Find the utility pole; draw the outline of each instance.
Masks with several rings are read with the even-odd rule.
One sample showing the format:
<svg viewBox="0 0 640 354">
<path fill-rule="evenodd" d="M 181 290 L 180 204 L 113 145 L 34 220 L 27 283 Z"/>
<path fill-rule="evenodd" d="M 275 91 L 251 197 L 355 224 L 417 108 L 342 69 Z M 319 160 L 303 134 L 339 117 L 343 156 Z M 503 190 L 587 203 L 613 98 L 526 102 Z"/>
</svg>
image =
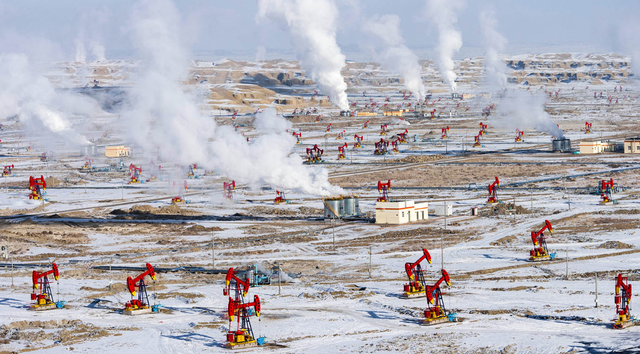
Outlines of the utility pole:
<svg viewBox="0 0 640 354">
<path fill-rule="evenodd" d="M 334 252 L 336 248 L 335 241 L 335 219 L 336 218 L 332 217 L 332 222 L 333 238 L 333 246 Z"/>
<path fill-rule="evenodd" d="M 567 248 L 565 249 L 566 253 L 566 273 L 565 277 L 567 281 L 569 279 L 568 276 L 568 250 Z"/>
<path fill-rule="evenodd" d="M 370 246 L 369 253 L 369 278 L 371 278 L 371 274 L 372 258 L 372 246 Z"/>
<path fill-rule="evenodd" d="M 598 306 L 598 279 L 597 270 L 595 273 L 595 308 L 599 307 Z"/>
<path fill-rule="evenodd" d="M 532 191 L 532 187 L 530 187 L 530 194 L 531 208 L 530 206 L 531 212 L 533 212 L 533 200 Z"/>
<path fill-rule="evenodd" d="M 215 269 L 215 242 L 214 233 L 212 230 L 212 268 Z"/>
<path fill-rule="evenodd" d="M 571 205 L 570 194 L 568 190 L 567 189 L 568 204 L 569 210 L 571 210 Z"/>
<path fill-rule="evenodd" d="M 123 182 L 121 182 L 121 188 L 122 196 L 122 200 L 124 200 L 124 191 Z"/>
<path fill-rule="evenodd" d="M 441 235 L 441 269 L 444 269 L 444 262 L 443 243 L 443 238 L 445 232 L 446 234 L 447 226 L 447 218 L 446 220 L 447 214 L 447 204 L 445 199 L 444 204 L 444 231 Z"/>
<path fill-rule="evenodd" d="M 280 263 L 279 260 L 277 264 L 278 266 L 278 295 L 281 295 L 281 270 Z"/>
</svg>

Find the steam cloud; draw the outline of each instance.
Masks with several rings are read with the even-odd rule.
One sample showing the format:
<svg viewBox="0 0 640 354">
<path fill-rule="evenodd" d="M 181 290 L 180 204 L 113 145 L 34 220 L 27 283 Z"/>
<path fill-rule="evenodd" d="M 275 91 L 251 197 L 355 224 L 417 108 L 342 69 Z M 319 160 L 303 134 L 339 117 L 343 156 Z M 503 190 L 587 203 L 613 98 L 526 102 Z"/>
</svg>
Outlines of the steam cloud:
<svg viewBox="0 0 640 354">
<path fill-rule="evenodd" d="M 382 53 L 377 55 L 383 66 L 394 72 L 401 74 L 404 79 L 404 85 L 410 91 L 421 101 L 425 96 L 426 90 L 423 84 L 421 74 L 421 66 L 419 65 L 417 56 L 405 45 L 400 29 L 400 18 L 396 15 L 386 15 L 380 16 L 376 15 L 366 22 L 363 27 L 365 31 L 375 35 L 380 38 L 385 48 Z"/>
<path fill-rule="evenodd" d="M 497 31 L 496 24 L 495 13 L 492 11 L 483 11 L 480 15 L 480 22 L 484 38 L 487 51 L 484 63 L 486 79 L 486 83 L 489 87 L 504 88 L 507 86 L 507 67 L 498 55 L 504 51 L 507 43 L 507 40 Z"/>
<path fill-rule="evenodd" d="M 96 61 L 105 61 L 106 59 L 105 51 L 105 47 L 99 43 L 100 42 L 94 40 L 90 43 L 91 51 L 93 56 Z"/>
<path fill-rule="evenodd" d="M 538 131 L 548 133 L 556 138 L 560 138 L 564 137 L 563 132 L 551 119 L 550 115 L 544 110 L 545 97 L 541 95 L 533 95 L 526 91 L 508 91 L 505 96 L 497 107 L 496 112 L 497 121 L 498 125 L 511 130 L 519 129 L 532 128 Z"/>
<path fill-rule="evenodd" d="M 48 132 L 72 145 L 86 145 L 90 143 L 86 138 L 74 130 L 73 124 L 67 117 L 74 114 L 82 115 L 99 113 L 100 109 L 92 99 L 67 91 L 57 91 L 47 78 L 33 71 L 27 56 L 20 54 L 1 54 L 0 59 L 0 117 L 18 116 L 25 127 L 38 134 Z"/>
<path fill-rule="evenodd" d="M 453 55 L 461 49 L 462 45 L 462 38 L 460 33 L 455 27 L 457 20 L 457 11 L 463 8 L 464 4 L 462 0 L 427 0 L 427 15 L 432 22 L 437 26 L 439 34 L 439 43 L 436 49 L 439 56 L 439 69 L 445 81 L 454 93 L 457 88 L 456 80 L 457 76 L 453 70 L 454 66 Z"/>
<path fill-rule="evenodd" d="M 147 152 L 157 153 L 162 160 L 184 164 L 197 163 L 207 169 L 223 174 L 239 183 L 258 188 L 265 184 L 278 188 L 298 190 L 307 193 L 319 195 L 329 195 L 342 192 L 340 188 L 332 186 L 328 181 L 328 172 L 324 169 L 304 166 L 301 156 L 291 153 L 296 141 L 286 130 L 291 124 L 271 110 L 258 114 L 253 125 L 262 134 L 249 142 L 229 126 L 217 126 L 212 118 L 202 114 L 197 107 L 196 97 L 184 90 L 181 83 L 187 76 L 188 61 L 187 50 L 181 42 L 182 21 L 173 2 L 169 0 L 141 0 L 136 6 L 132 16 L 132 40 L 145 65 L 133 91 L 133 107 L 124 115 L 130 126 L 126 129 L 132 133 L 131 138 Z"/>
<path fill-rule="evenodd" d="M 259 0 L 259 7 L 258 18 L 269 18 L 279 23 L 286 24 L 289 30 L 294 46 L 297 50 L 301 66 L 306 72 L 318 85 L 322 92 L 329 94 L 332 103 L 344 110 L 349 106 L 346 92 L 347 86 L 341 74 L 341 69 L 346 65 L 345 58 L 336 42 L 336 27 L 337 9 L 332 0 Z"/>
<path fill-rule="evenodd" d="M 79 37 L 75 39 L 75 61 L 81 63 L 87 62 L 86 61 L 86 50 L 83 41 L 81 37 Z"/>
</svg>

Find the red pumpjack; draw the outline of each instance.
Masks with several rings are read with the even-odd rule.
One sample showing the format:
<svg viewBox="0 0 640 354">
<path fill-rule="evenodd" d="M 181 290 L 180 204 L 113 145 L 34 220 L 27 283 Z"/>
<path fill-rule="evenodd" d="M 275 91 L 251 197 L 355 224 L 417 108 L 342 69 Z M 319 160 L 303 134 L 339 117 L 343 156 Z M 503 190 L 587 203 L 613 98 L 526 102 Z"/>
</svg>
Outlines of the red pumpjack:
<svg viewBox="0 0 640 354">
<path fill-rule="evenodd" d="M 614 186 L 614 183 L 612 178 L 611 177 L 609 181 L 603 180 L 601 182 L 601 199 L 600 204 L 606 205 L 607 204 L 617 204 L 617 201 L 612 199 L 612 195 Z"/>
<path fill-rule="evenodd" d="M 446 139 L 448 138 L 449 126 L 445 127 L 447 128 L 442 128 L 442 135 L 441 139 Z"/>
<path fill-rule="evenodd" d="M 521 142 L 523 142 L 522 136 L 523 138 L 524 131 L 522 131 L 518 129 L 516 129 L 516 133 L 515 140 L 516 143 Z"/>
<path fill-rule="evenodd" d="M 125 309 L 123 310 L 123 314 L 128 315 L 133 315 L 151 313 L 152 309 L 150 306 L 146 285 L 144 279 L 147 275 L 151 277 L 151 279 L 155 281 L 155 271 L 151 264 L 146 263 L 147 270 L 142 273 L 135 278 L 127 277 L 127 288 L 133 298 L 125 304 Z M 138 295 L 136 300 L 136 287 L 138 290 Z"/>
<path fill-rule="evenodd" d="M 339 154 L 338 159 L 338 160 L 345 159 L 347 158 L 345 154 L 346 149 L 348 146 L 348 144 L 346 143 L 343 145 L 338 147 Z"/>
<path fill-rule="evenodd" d="M 32 280 L 33 288 L 31 296 L 31 300 L 35 302 L 29 306 L 29 310 L 39 311 L 60 308 L 65 307 L 63 302 L 55 303 L 48 276 L 52 274 L 57 282 L 59 279 L 59 271 L 56 264 L 52 262 L 52 269 L 42 273 L 40 273 L 36 270 L 33 271 L 32 276 Z M 35 291 L 39 289 L 39 292 Z"/>
<path fill-rule="evenodd" d="M 480 131 L 480 136 L 486 135 L 487 134 L 486 131 L 487 125 L 482 123 L 482 122 L 479 123 Z"/>
<path fill-rule="evenodd" d="M 390 181 L 389 179 L 387 183 L 383 183 L 380 181 L 378 181 L 378 190 L 380 194 L 381 194 L 379 198 L 377 198 L 377 202 L 389 202 L 388 192 L 391 188 Z"/>
<path fill-rule="evenodd" d="M 30 177 L 29 184 L 30 184 L 29 188 L 31 192 L 30 196 L 29 194 L 29 199 L 39 200 L 43 200 L 43 196 L 46 192 L 46 182 L 43 176 L 39 178 L 35 178 L 31 176 Z"/>
<path fill-rule="evenodd" d="M 612 327 L 615 329 L 622 329 L 631 326 L 635 324 L 630 312 L 630 303 L 632 296 L 632 285 L 628 283 L 627 277 L 619 273 L 616 280 L 615 293 L 614 299 L 616 307 L 616 317 L 613 321 Z"/>
<path fill-rule="evenodd" d="M 473 146 L 474 147 L 480 147 L 482 146 L 480 140 L 481 135 L 482 137 L 482 132 L 480 131 L 478 135 L 474 137 L 475 141 L 475 142 Z"/>
<path fill-rule="evenodd" d="M 302 133 L 301 132 L 295 133 L 297 132 L 293 132 L 292 134 L 297 140 L 296 144 L 301 144 Z"/>
<path fill-rule="evenodd" d="M 179 203 L 184 203 L 186 202 L 184 198 L 184 192 L 186 192 L 188 188 L 187 186 L 187 182 L 185 179 L 184 184 L 184 190 L 179 192 L 179 195 L 173 198 L 172 199 L 172 203 L 176 204 Z M 176 184 L 176 183 L 174 180 L 174 188 Z"/>
<path fill-rule="evenodd" d="M 129 180 L 128 184 L 142 183 L 140 181 L 140 175 L 143 169 L 136 166 L 131 163 L 129 167 L 130 181 Z"/>
<path fill-rule="evenodd" d="M 548 251 L 546 240 L 546 236 L 544 235 L 544 231 L 548 230 L 550 234 L 554 232 L 551 223 L 547 220 L 545 220 L 545 225 L 538 231 L 531 231 L 531 237 L 534 247 L 530 252 L 530 256 L 529 261 L 539 261 L 550 260 L 555 258 L 555 253 L 551 254 Z"/>
<path fill-rule="evenodd" d="M 290 203 L 288 202 L 290 201 L 286 200 L 285 193 L 286 192 L 282 191 L 277 190 L 276 193 L 276 197 L 274 200 L 274 204 L 285 204 Z"/>
<path fill-rule="evenodd" d="M 489 197 L 487 201 L 488 204 L 495 203 L 499 203 L 497 192 L 499 188 L 500 185 L 498 177 L 495 177 L 495 181 L 492 184 L 488 185 L 488 189 Z"/>
<path fill-rule="evenodd" d="M 391 141 L 392 149 L 392 151 L 398 153 L 399 153 L 398 146 L 400 142 L 398 139 Z"/>
<path fill-rule="evenodd" d="M 397 138 L 400 143 L 406 143 L 406 139 L 408 134 L 408 130 L 406 128 L 405 131 L 402 133 L 398 134 L 398 138 Z"/>
<path fill-rule="evenodd" d="M 412 298 L 425 295 L 426 282 L 424 276 L 426 269 L 422 269 L 421 262 L 425 260 L 430 264 L 433 262 L 428 251 L 423 248 L 423 254 L 416 262 L 412 263 L 409 262 L 405 263 L 405 271 L 409 279 L 409 284 L 404 284 L 402 298 Z"/>
<path fill-rule="evenodd" d="M 319 148 L 317 144 L 312 148 L 308 148 L 306 149 L 307 157 L 306 163 L 319 163 L 323 162 L 322 156 L 324 152 L 324 150 Z"/>
<path fill-rule="evenodd" d="M 3 172 L 2 175 L 3 177 L 7 176 L 11 176 L 12 175 L 12 171 L 14 167 L 13 163 L 12 165 L 8 165 L 4 166 Z"/>
<path fill-rule="evenodd" d="M 388 150 L 389 142 L 381 138 L 381 140 L 380 141 L 375 143 L 375 147 L 374 154 L 377 155 L 383 155 L 388 154 Z"/>
<path fill-rule="evenodd" d="M 592 123 L 586 122 L 585 123 L 585 134 L 589 134 L 593 131 L 591 131 L 592 125 Z"/>
<path fill-rule="evenodd" d="M 428 301 L 428 308 L 424 311 L 425 319 L 422 324 L 428 326 L 451 321 L 449 317 L 449 312 L 446 310 L 442 296 L 440 286 L 444 281 L 450 288 L 450 278 L 446 270 L 442 269 L 441 271 L 442 275 L 440 279 L 432 286 L 426 286 L 426 297 Z"/>
<path fill-rule="evenodd" d="M 355 133 L 354 138 L 355 142 L 353 147 L 356 148 L 362 148 L 362 146 L 363 136 L 359 136 L 356 134 Z"/>
<path fill-rule="evenodd" d="M 381 130 L 380 135 L 386 135 L 387 125 L 388 124 L 381 124 Z"/>
<path fill-rule="evenodd" d="M 235 180 L 231 181 L 233 182 L 224 182 L 223 186 L 224 192 L 224 196 L 228 199 L 230 200 L 233 199 L 233 191 L 234 191 L 236 187 Z"/>
<path fill-rule="evenodd" d="M 225 287 L 222 294 L 229 297 L 227 314 L 229 319 L 226 348 L 237 349 L 257 346 L 263 344 L 264 338 L 258 338 L 256 339 L 251 325 L 250 318 L 255 312 L 256 317 L 260 317 L 261 305 L 258 295 L 254 295 L 254 302 L 245 302 L 245 298 L 250 288 L 250 279 L 240 279 L 236 274 L 232 268 L 229 268 L 225 280 Z M 233 326 L 234 318 L 236 321 L 235 329 Z M 254 311 L 250 310 L 252 306 Z"/>
</svg>

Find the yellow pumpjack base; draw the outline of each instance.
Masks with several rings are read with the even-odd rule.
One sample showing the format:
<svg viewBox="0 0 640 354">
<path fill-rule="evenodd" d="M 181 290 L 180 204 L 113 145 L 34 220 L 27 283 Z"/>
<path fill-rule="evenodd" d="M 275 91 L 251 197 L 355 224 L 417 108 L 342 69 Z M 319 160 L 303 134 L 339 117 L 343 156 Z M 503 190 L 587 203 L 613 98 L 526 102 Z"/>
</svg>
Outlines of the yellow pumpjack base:
<svg viewBox="0 0 640 354">
<path fill-rule="evenodd" d="M 449 318 L 446 316 L 441 316 L 431 319 L 426 319 L 420 324 L 423 326 L 430 326 L 443 323 L 449 322 Z"/>
<path fill-rule="evenodd" d="M 528 261 L 533 262 L 539 262 L 551 260 L 550 256 L 546 255 L 548 256 L 530 257 L 528 260 Z"/>
<path fill-rule="evenodd" d="M 34 304 L 29 307 L 29 310 L 34 311 L 42 311 L 54 309 L 57 309 L 57 307 L 55 303 L 48 303 L 46 304 L 40 305 Z"/>
<path fill-rule="evenodd" d="M 225 345 L 229 349 L 242 349 L 251 347 L 255 347 L 258 345 L 257 344 L 256 340 L 253 340 L 249 341 L 232 343 L 230 342 Z"/>
<path fill-rule="evenodd" d="M 150 307 L 146 307 L 144 308 L 135 309 L 127 310 L 123 310 L 123 314 L 126 315 L 132 315 L 130 316 L 136 315 L 147 314 L 152 313 L 152 309 Z"/>
<path fill-rule="evenodd" d="M 403 292 L 403 295 L 402 293 L 401 297 L 406 299 L 411 298 L 425 297 L 425 292 L 423 289 L 422 291 L 408 292 Z"/>
</svg>

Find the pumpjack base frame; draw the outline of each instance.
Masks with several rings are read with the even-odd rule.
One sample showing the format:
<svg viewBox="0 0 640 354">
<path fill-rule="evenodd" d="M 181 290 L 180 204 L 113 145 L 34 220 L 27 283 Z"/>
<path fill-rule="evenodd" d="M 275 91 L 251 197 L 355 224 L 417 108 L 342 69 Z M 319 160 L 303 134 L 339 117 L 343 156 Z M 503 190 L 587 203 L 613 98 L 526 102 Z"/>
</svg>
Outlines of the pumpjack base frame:
<svg viewBox="0 0 640 354">
<path fill-rule="evenodd" d="M 603 205 L 612 205 L 617 204 L 617 201 L 613 200 L 611 201 L 605 202 L 601 202 L 598 204 Z"/>
<path fill-rule="evenodd" d="M 622 329 L 630 327 L 635 325 L 634 321 L 632 320 L 628 320 L 623 322 L 617 321 L 615 321 L 612 326 L 613 329 Z"/>
<path fill-rule="evenodd" d="M 145 308 L 126 310 L 128 309 L 123 310 L 123 314 L 132 316 L 137 315 L 148 314 L 152 313 L 152 308 L 150 307 L 146 308 Z"/>
<path fill-rule="evenodd" d="M 44 311 L 48 310 L 57 309 L 58 308 L 56 304 L 57 303 L 49 303 L 42 305 L 38 305 L 34 304 L 29 307 L 29 310 L 34 311 Z"/>
<path fill-rule="evenodd" d="M 403 292 L 401 296 L 401 298 L 406 299 L 414 298 L 425 297 L 425 291 L 423 290 L 424 291 L 410 292 Z"/>
<path fill-rule="evenodd" d="M 241 349 L 253 347 L 257 347 L 258 345 L 256 340 L 250 340 L 252 341 L 248 341 L 236 343 L 230 343 L 230 342 L 225 345 L 226 348 L 231 349 Z"/>
<path fill-rule="evenodd" d="M 442 316 L 432 319 L 426 319 L 420 324 L 423 326 L 430 326 L 439 324 L 444 323 L 450 322 L 448 316 Z"/>
<path fill-rule="evenodd" d="M 549 261 L 553 259 L 549 256 L 543 256 L 541 257 L 531 257 L 527 260 L 530 262 L 538 262 Z"/>
</svg>

